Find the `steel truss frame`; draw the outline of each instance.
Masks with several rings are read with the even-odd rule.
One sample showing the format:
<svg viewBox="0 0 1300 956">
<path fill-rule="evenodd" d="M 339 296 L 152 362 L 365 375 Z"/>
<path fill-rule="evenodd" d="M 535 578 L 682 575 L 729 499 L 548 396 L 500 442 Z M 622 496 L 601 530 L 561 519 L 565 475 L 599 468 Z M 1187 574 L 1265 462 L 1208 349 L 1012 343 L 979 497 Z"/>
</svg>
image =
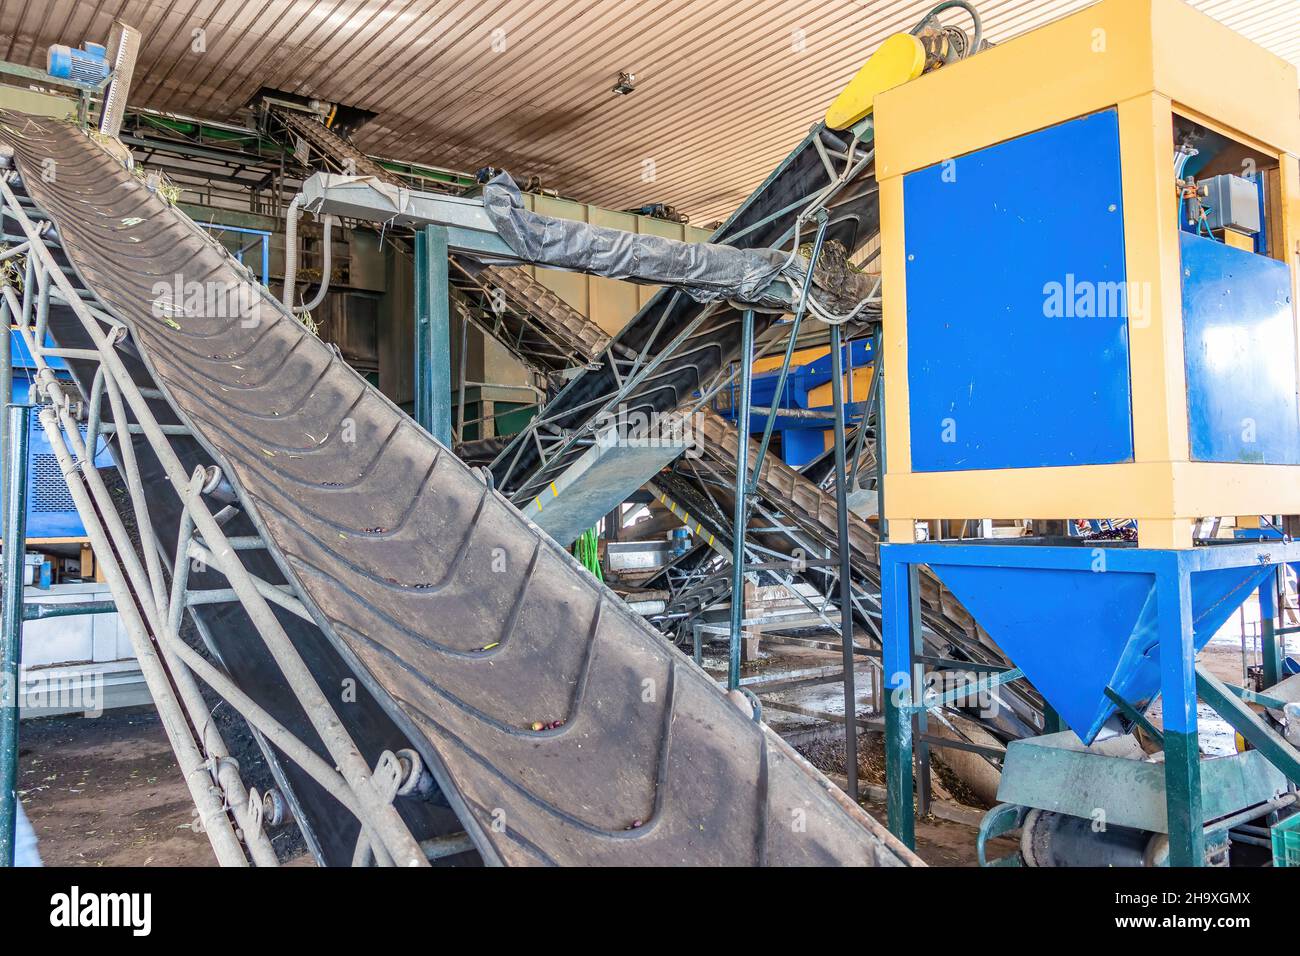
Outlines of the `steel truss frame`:
<svg viewBox="0 0 1300 956">
<path fill-rule="evenodd" d="M 0 261 L 24 259 L 22 282 L 8 269 L 0 283 L 0 315 L 15 326 L 36 363 L 35 390 L 43 401 L 38 414 L 89 536 L 164 727 L 198 811 L 198 819 L 221 865 L 276 865 L 277 858 L 265 829 L 264 796 L 246 786 L 199 687 L 202 682 L 245 718 L 265 750 L 268 742 L 294 763 L 361 824 L 352 862 L 356 865 L 427 865 L 428 860 L 471 849 L 463 833 L 419 842 L 399 814 L 394 800 L 416 791 L 428 779 L 414 750 L 384 751 L 374 767 L 369 766 L 299 652 L 272 611 L 272 605 L 312 620 L 293 585 L 275 585 L 247 571 L 239 554 L 269 547 L 260 535 L 227 536 L 222 527 L 240 510 L 253 511 L 214 465 L 187 471 L 172 442 L 191 436 L 186 426 L 160 423 L 149 405 L 163 393 L 137 384 L 119 354 L 129 330 L 74 283 L 55 256 L 58 234 L 17 189 L 17 173 L 7 170 L 0 181 L 0 204 L 6 243 Z M 264 709 L 223 671 L 183 640 L 180 631 L 184 613 L 201 605 L 240 603 L 330 755 L 332 764 Z M 143 437 L 165 471 L 168 486 L 182 507 L 173 565 L 165 569 L 162 556 L 168 553 L 152 524 L 134 441 L 120 440 L 123 433 Z M 116 452 L 140 541 L 140 553 L 93 460 L 100 435 L 116 435 Z M 69 307 L 93 344 L 91 348 L 45 347 L 50 305 Z M 96 368 L 89 403 L 75 403 L 60 385 L 48 360 L 54 358 L 91 363 Z M 228 588 L 193 590 L 188 586 L 193 563 L 217 569 L 228 580 Z M 100 409 L 106 398 L 112 421 L 101 420 Z M 78 413 L 89 419 L 83 439 Z M 216 510 L 208 498 L 218 492 Z"/>
</svg>

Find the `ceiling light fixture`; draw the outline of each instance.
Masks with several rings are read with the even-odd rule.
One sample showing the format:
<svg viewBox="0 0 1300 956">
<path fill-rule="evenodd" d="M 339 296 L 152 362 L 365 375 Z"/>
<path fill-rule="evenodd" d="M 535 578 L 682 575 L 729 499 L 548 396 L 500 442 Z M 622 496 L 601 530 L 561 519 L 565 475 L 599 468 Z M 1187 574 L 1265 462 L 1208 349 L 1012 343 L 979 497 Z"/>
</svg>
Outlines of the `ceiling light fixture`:
<svg viewBox="0 0 1300 956">
<path fill-rule="evenodd" d="M 636 78 L 635 74 L 624 71 L 619 73 L 618 81 L 612 89 L 612 92 L 619 95 L 628 95 L 634 91 Z"/>
</svg>

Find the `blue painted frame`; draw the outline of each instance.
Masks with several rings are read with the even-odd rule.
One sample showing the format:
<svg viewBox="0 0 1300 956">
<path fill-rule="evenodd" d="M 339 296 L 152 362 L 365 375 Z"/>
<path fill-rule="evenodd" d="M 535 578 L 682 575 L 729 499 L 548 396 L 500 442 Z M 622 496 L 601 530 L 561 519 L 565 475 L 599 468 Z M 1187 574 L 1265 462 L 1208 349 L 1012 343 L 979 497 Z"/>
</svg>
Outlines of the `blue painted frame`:
<svg viewBox="0 0 1300 956">
<path fill-rule="evenodd" d="M 1202 571 L 1282 565 L 1300 560 L 1300 542 L 1271 539 L 1176 550 L 1107 547 L 1105 573 L 1140 573 L 1155 576 L 1164 723 L 1166 792 L 1168 807 L 1171 866 L 1199 866 L 1203 861 L 1205 844 L 1202 826 L 1199 750 L 1197 740 L 1197 689 L 1193 638 L 1191 574 Z M 880 549 L 882 597 L 882 643 L 889 829 L 910 846 L 914 846 L 914 798 L 911 767 L 913 750 L 910 689 L 923 683 L 912 662 L 913 630 L 910 577 L 912 567 L 928 564 L 1084 571 L 1093 570 L 1094 550 L 1086 546 L 928 543 L 884 543 Z"/>
<path fill-rule="evenodd" d="M 1297 374 L 1294 358 L 1296 342 L 1291 299 L 1291 275 L 1286 263 L 1232 247 L 1211 239 L 1183 233 L 1180 237 L 1185 364 L 1188 402 L 1188 428 L 1191 456 L 1193 461 L 1281 464 L 1300 464 L 1300 411 L 1296 408 Z"/>
<path fill-rule="evenodd" d="M 270 231 L 252 228 L 227 225 L 219 223 L 198 223 L 202 228 L 214 233 L 229 232 L 260 236 L 260 252 L 261 284 L 269 288 L 270 242 L 272 234 Z M 234 253 L 236 260 L 243 264 L 243 249 L 241 248 Z"/>
</svg>

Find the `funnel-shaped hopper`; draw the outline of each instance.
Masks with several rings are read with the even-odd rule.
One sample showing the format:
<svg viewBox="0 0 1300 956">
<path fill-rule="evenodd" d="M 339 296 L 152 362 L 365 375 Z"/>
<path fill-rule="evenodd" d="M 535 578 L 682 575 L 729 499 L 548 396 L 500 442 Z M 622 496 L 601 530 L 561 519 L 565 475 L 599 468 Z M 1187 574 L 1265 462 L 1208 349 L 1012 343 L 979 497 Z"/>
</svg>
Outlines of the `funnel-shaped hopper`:
<svg viewBox="0 0 1300 956">
<path fill-rule="evenodd" d="M 1158 631 L 1156 611 L 1156 576 L 1152 573 L 1116 572 L 930 564 L 936 574 L 1082 740 L 1089 744 L 1115 708 L 1104 692 L 1108 686 L 1131 703 L 1152 699 L 1160 690 Z M 1190 574 L 1195 647 L 1201 649 L 1273 569 L 1268 566 L 1206 570 Z"/>
</svg>

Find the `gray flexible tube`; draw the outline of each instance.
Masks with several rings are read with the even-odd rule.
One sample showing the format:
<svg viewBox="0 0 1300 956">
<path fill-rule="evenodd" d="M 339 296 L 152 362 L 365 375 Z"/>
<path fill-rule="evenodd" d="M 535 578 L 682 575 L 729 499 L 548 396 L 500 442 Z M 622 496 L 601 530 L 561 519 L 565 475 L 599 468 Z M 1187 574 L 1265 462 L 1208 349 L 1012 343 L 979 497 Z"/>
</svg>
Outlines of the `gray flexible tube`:
<svg viewBox="0 0 1300 956">
<path fill-rule="evenodd" d="M 292 308 L 296 280 L 297 264 L 297 221 L 302 195 L 295 196 L 289 205 L 286 212 L 286 233 L 284 286 L 282 294 L 282 302 L 287 308 Z"/>
<path fill-rule="evenodd" d="M 297 267 L 297 223 L 302 197 L 299 193 L 291 202 L 286 212 L 286 229 L 285 276 L 282 302 L 295 314 L 302 314 L 310 311 L 320 305 L 328 291 L 332 266 L 332 217 L 326 215 L 323 235 L 324 251 L 321 281 L 316 294 L 311 301 L 300 306 L 294 304 L 293 300 L 295 291 Z"/>
<path fill-rule="evenodd" d="M 319 306 L 323 301 L 329 289 L 332 264 L 332 243 L 331 239 L 333 216 L 325 216 L 323 240 L 324 248 L 321 281 L 316 294 L 311 301 L 301 306 L 293 306 L 293 313 L 298 314 L 309 312 Z"/>
</svg>

